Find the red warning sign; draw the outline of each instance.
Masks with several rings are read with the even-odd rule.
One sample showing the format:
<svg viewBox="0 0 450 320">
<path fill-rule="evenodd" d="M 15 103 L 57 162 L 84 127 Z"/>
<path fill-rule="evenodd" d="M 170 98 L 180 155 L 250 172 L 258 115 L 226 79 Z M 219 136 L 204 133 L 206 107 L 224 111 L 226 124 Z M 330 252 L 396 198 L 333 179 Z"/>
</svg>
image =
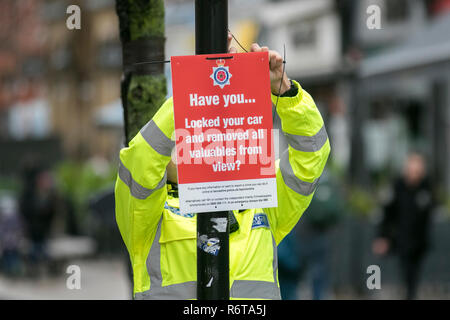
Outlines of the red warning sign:
<svg viewBox="0 0 450 320">
<path fill-rule="evenodd" d="M 182 212 L 202 212 L 277 206 L 272 121 L 272 109 L 268 53 L 221 54 L 171 57 L 174 109 L 180 208 Z"/>
</svg>

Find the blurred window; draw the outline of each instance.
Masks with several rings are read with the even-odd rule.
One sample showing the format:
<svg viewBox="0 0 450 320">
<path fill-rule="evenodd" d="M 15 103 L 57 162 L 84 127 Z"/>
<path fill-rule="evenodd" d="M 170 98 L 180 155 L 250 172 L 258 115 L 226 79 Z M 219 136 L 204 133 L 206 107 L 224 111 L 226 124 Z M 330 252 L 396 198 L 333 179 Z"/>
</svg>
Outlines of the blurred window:
<svg viewBox="0 0 450 320">
<path fill-rule="evenodd" d="M 100 45 L 97 54 L 97 62 L 100 67 L 109 68 L 121 68 L 122 64 L 122 53 L 121 46 L 119 42 L 105 42 Z"/>
<path fill-rule="evenodd" d="M 12 138 L 17 140 L 21 140 L 29 138 L 34 138 L 41 139 L 47 137 L 50 133 L 50 109 L 48 103 L 45 99 L 40 98 L 27 102 L 19 102 L 12 106 L 9 112 L 9 133 Z"/>
<path fill-rule="evenodd" d="M 50 67 L 56 71 L 61 71 L 69 67 L 72 62 L 73 59 L 72 54 L 67 46 L 66 46 L 53 50 L 50 54 Z"/>
<path fill-rule="evenodd" d="M 290 25 L 292 41 L 296 48 L 299 48 L 307 46 L 311 47 L 316 45 L 317 34 L 315 24 L 311 21 L 304 21 L 300 22 L 297 22 Z"/>
<path fill-rule="evenodd" d="M 363 135 L 366 164 L 372 173 L 392 169 L 396 171 L 401 169 L 404 155 L 406 154 L 410 146 L 410 134 L 408 128 L 408 120 L 403 114 L 399 108 L 398 104 L 394 101 L 373 101 L 371 108 L 371 117 L 364 123 L 363 130 Z"/>
</svg>

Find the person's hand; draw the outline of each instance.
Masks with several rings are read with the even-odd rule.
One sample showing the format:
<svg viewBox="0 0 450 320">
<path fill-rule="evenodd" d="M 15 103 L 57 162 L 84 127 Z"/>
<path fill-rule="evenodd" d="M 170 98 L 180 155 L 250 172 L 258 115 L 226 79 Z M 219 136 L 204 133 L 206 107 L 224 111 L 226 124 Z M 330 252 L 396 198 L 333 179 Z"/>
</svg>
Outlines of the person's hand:
<svg viewBox="0 0 450 320">
<path fill-rule="evenodd" d="M 278 52 L 271 50 L 267 47 L 261 47 L 256 43 L 251 45 L 250 52 L 269 52 L 269 68 L 270 72 L 271 92 L 275 95 L 281 95 L 290 89 L 291 85 L 286 73 L 283 73 L 283 58 Z M 232 37 L 231 33 L 228 33 L 228 43 L 229 53 L 237 53 L 237 49 L 231 46 Z M 281 84 L 281 91 L 280 88 L 280 81 L 282 81 Z"/>
<path fill-rule="evenodd" d="M 237 53 L 237 49 L 236 48 L 231 46 L 231 43 L 233 38 L 231 33 L 229 32 L 228 31 L 227 44 L 228 42 L 227 48 L 228 46 L 228 53 L 233 53 L 231 54 Z"/>
<path fill-rule="evenodd" d="M 382 255 L 386 255 L 390 247 L 390 241 L 385 238 L 377 238 L 373 243 L 372 250 L 374 254 L 384 256 Z"/>
</svg>

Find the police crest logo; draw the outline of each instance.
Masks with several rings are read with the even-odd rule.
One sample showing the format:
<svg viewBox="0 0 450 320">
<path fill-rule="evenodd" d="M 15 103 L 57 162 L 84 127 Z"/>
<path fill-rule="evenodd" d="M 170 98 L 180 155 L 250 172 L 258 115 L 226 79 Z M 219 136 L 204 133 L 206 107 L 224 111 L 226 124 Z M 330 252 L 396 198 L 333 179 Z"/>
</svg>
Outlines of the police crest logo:
<svg viewBox="0 0 450 320">
<path fill-rule="evenodd" d="M 232 75 L 229 71 L 229 67 L 225 65 L 225 60 L 223 59 L 219 59 L 217 60 L 216 61 L 217 67 L 213 67 L 213 72 L 210 76 L 210 77 L 214 82 L 214 86 L 219 86 L 222 90 L 226 85 L 230 85 L 230 79 Z"/>
</svg>

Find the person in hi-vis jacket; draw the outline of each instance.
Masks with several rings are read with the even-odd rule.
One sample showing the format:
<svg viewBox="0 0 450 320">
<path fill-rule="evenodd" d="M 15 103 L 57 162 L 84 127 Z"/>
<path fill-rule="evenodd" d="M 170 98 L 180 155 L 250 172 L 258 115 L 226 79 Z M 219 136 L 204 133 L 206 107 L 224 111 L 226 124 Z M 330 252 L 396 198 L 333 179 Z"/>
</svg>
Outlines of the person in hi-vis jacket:
<svg viewBox="0 0 450 320">
<path fill-rule="evenodd" d="M 154 116 L 120 153 L 119 170 L 115 188 L 116 220 L 130 257 L 133 273 L 134 299 L 196 299 L 196 253 L 197 249 L 196 214 L 180 214 L 179 207 L 176 166 L 171 160 L 171 153 L 176 143 L 171 139 L 174 130 L 173 99 L 169 98 Z M 251 52 L 269 51 L 272 100 L 274 107 L 278 98 L 276 111 L 281 121 L 281 129 L 289 146 L 276 162 L 276 172 L 278 207 L 262 209 L 234 210 L 233 214 L 239 226 L 229 237 L 230 262 L 230 299 L 281 299 L 277 273 L 277 246 L 296 224 L 310 203 L 330 152 L 330 145 L 322 117 L 310 95 L 295 81 L 289 79 L 283 71 L 283 60 L 279 53 L 254 43 L 251 47 Z M 236 49 L 231 47 L 228 52 L 237 53 Z M 229 44 L 232 38 L 228 35 Z"/>
</svg>

